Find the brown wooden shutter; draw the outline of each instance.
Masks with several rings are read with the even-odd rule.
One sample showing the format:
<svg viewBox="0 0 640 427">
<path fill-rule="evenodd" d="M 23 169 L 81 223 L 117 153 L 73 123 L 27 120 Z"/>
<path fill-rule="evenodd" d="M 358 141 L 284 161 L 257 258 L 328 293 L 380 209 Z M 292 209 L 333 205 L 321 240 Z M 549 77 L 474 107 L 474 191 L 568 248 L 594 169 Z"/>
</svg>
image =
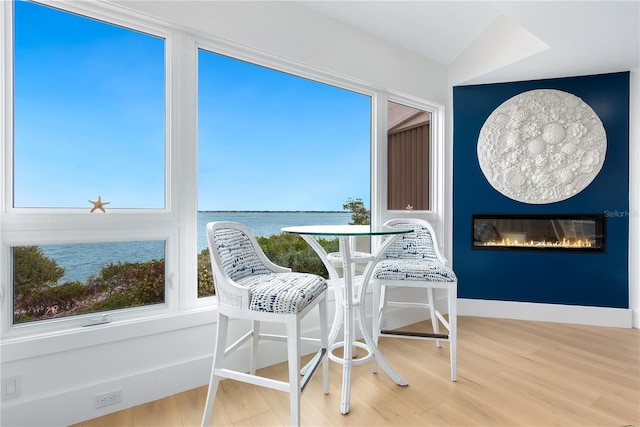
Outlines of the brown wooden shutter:
<svg viewBox="0 0 640 427">
<path fill-rule="evenodd" d="M 430 189 L 429 176 L 429 123 L 425 123 L 411 128 L 405 128 L 399 131 L 388 133 L 388 210 L 405 210 L 409 204 L 415 210 L 429 210 Z"/>
</svg>

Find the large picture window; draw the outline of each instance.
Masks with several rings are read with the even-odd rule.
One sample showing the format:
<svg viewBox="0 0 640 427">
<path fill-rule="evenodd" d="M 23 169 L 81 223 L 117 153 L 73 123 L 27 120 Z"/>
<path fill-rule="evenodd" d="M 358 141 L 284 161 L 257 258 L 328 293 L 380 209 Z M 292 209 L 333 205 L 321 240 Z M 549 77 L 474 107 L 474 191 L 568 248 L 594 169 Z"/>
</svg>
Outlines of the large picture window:
<svg viewBox="0 0 640 427">
<path fill-rule="evenodd" d="M 14 208 L 85 208 L 91 206 L 87 200 L 100 196 L 109 200 L 109 209 L 128 208 L 165 208 L 165 115 L 164 40 L 151 35 L 26 1 L 16 1 L 14 8 Z"/>
<path fill-rule="evenodd" d="M 359 200 L 365 208 L 369 209 L 371 172 L 371 96 L 362 94 L 201 49 L 198 53 L 198 234 L 199 269 L 208 264 L 208 258 L 205 228 L 207 221 L 230 220 L 244 223 L 259 237 L 273 242 L 262 241 L 265 246 L 283 248 L 270 252 L 271 257 L 295 269 L 294 254 L 286 253 L 287 243 L 276 240 L 292 240 L 286 236 L 278 236 L 283 226 L 306 224 L 349 224 L 352 214 L 343 207 L 350 200 Z M 202 281 L 210 277 L 199 272 L 201 297 L 214 290 L 204 287 Z"/>
<path fill-rule="evenodd" d="M 144 232 L 145 225 L 153 223 L 152 215 L 166 209 L 166 78 L 165 38 L 135 29 L 29 1 L 14 1 L 13 6 L 11 130 L 9 172 L 4 177 L 12 182 L 5 204 L 12 211 L 2 219 L 8 226 L 3 232 L 3 275 L 11 284 L 11 301 L 6 306 L 13 313 L 4 317 L 10 325 L 32 325 L 49 320 L 145 306 L 164 306 L 167 301 L 166 288 L 168 267 L 166 263 L 171 231 L 157 227 Z M 126 219 L 119 219 L 117 211 L 128 213 Z"/>
</svg>

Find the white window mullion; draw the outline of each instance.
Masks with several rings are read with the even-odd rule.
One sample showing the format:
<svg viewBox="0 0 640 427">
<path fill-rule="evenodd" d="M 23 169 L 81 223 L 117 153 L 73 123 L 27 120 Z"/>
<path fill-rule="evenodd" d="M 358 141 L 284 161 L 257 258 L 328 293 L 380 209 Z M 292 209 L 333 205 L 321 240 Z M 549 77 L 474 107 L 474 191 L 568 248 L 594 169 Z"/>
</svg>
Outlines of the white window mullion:
<svg viewBox="0 0 640 427">
<path fill-rule="evenodd" d="M 180 227 L 179 260 L 180 268 L 176 283 L 178 290 L 179 305 L 182 309 L 211 303 L 211 298 L 198 301 L 197 290 L 197 218 L 197 65 L 196 43 L 193 37 L 183 32 L 176 32 L 169 45 L 171 52 L 167 59 L 171 77 L 168 104 L 170 109 L 169 120 L 171 127 L 168 154 L 170 166 L 168 170 L 171 177 L 171 189 L 172 209 L 178 214 Z"/>
<path fill-rule="evenodd" d="M 387 125 L 387 100 L 385 95 L 377 91 L 372 97 L 372 145 L 371 149 L 372 153 L 371 160 L 371 220 L 373 224 L 379 224 L 383 222 L 383 213 L 384 209 L 387 205 L 387 172 L 386 163 L 387 141 L 386 133 Z"/>
</svg>

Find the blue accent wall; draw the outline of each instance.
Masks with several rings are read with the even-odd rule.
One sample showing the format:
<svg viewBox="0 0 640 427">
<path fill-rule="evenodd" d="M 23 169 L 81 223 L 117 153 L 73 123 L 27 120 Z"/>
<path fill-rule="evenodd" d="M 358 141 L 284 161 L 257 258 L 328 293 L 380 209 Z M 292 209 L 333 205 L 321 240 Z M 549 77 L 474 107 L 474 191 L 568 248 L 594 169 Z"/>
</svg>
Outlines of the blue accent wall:
<svg viewBox="0 0 640 427">
<path fill-rule="evenodd" d="M 453 267 L 459 279 L 458 297 L 463 298 L 623 308 L 629 308 L 628 269 L 629 207 L 629 123 L 630 72 L 484 85 L 458 86 L 453 88 L 454 134 L 453 140 Z M 607 137 L 607 149 L 605 161 L 599 174 L 582 192 L 566 200 L 547 204 L 527 204 L 510 199 L 495 190 L 483 175 L 477 157 L 477 142 L 481 128 L 490 114 L 506 100 L 523 92 L 537 89 L 556 89 L 571 93 L 579 97 L 593 109 L 603 123 Z M 581 252 L 472 250 L 472 217 L 473 213 L 500 214 L 542 214 L 603 213 L 606 217 L 606 252 Z"/>
</svg>

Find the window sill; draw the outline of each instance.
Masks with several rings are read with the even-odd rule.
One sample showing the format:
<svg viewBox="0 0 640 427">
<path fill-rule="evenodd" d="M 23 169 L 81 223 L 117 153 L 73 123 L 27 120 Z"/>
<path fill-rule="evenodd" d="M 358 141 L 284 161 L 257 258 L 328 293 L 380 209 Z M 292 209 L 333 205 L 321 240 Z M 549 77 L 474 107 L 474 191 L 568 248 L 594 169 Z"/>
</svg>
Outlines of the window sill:
<svg viewBox="0 0 640 427">
<path fill-rule="evenodd" d="M 123 320 L 86 327 L 79 326 L 69 329 L 37 334 L 26 335 L 2 339 L 1 349 L 2 363 L 4 363 L 61 352 L 74 350 L 157 334 L 215 323 L 217 310 L 213 305 L 189 310 L 140 318 Z"/>
</svg>

